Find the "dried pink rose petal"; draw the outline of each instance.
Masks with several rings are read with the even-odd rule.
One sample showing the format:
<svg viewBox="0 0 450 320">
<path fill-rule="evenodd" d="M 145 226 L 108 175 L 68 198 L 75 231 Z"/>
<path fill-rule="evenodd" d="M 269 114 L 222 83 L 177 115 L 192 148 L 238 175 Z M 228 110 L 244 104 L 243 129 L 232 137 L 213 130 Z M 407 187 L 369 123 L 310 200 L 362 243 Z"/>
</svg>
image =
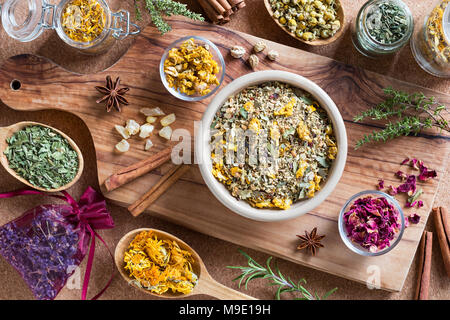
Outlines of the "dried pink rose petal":
<svg viewBox="0 0 450 320">
<path fill-rule="evenodd" d="M 408 207 L 414 207 L 417 203 L 417 201 L 415 201 L 411 203 L 409 202 L 407 202 L 406 205 Z"/>
<path fill-rule="evenodd" d="M 437 172 L 434 170 L 428 170 L 428 168 L 424 166 L 423 162 L 420 162 L 419 165 L 419 169 L 420 173 L 418 177 L 419 180 L 424 181 L 425 181 L 430 178 L 434 178 L 437 177 Z"/>
<path fill-rule="evenodd" d="M 344 226 L 348 237 L 354 242 L 360 245 L 364 248 L 372 252 L 376 252 L 389 247 L 396 234 L 400 231 L 401 225 L 400 214 L 393 204 L 383 197 L 374 198 L 370 196 L 366 196 L 358 199 L 353 202 L 348 210 L 344 213 L 343 218 Z"/>
<path fill-rule="evenodd" d="M 413 158 L 410 163 L 410 164 L 414 169 L 419 170 L 418 162 L 420 162 L 415 158 Z"/>
<path fill-rule="evenodd" d="M 424 206 L 424 204 L 422 200 L 418 200 L 417 203 L 417 207 L 420 208 Z"/>
<path fill-rule="evenodd" d="M 395 196 L 398 192 L 397 188 L 391 185 L 388 188 L 388 192 L 389 194 L 394 196 L 394 194 Z"/>
<path fill-rule="evenodd" d="M 416 190 L 416 176 L 414 175 L 409 175 L 406 179 L 405 183 L 401 184 L 397 189 L 398 193 L 399 192 L 407 193 L 410 192 L 414 193 Z"/>
<path fill-rule="evenodd" d="M 378 190 L 380 190 L 384 189 L 384 181 L 383 179 L 379 179 L 379 181 L 377 185 Z"/>
<path fill-rule="evenodd" d="M 395 174 L 395 175 L 403 180 L 406 180 L 408 176 L 407 174 L 401 171 L 397 171 Z"/>
<path fill-rule="evenodd" d="M 409 162 L 410 159 L 409 158 L 405 158 L 401 163 L 401 165 L 404 165 Z"/>
<path fill-rule="evenodd" d="M 409 215 L 408 219 L 410 223 L 414 224 L 418 224 L 420 221 L 420 216 L 418 214 L 414 213 L 413 213 Z"/>
</svg>

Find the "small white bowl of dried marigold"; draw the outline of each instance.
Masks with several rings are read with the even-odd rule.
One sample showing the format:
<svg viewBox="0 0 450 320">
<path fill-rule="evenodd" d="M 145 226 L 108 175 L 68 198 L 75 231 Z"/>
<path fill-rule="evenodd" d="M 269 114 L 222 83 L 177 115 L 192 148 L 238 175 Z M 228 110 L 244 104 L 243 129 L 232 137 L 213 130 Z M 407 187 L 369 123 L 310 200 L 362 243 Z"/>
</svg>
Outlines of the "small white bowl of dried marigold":
<svg viewBox="0 0 450 320">
<path fill-rule="evenodd" d="M 195 141 L 196 158 L 205 183 L 221 203 L 234 212 L 249 219 L 264 221 L 276 221 L 294 218 L 311 211 L 323 202 L 336 187 L 343 173 L 347 155 L 347 136 L 343 119 L 333 100 L 315 83 L 301 76 L 285 71 L 270 70 L 251 73 L 235 80 L 220 91 L 211 102 L 203 116 Z"/>
</svg>

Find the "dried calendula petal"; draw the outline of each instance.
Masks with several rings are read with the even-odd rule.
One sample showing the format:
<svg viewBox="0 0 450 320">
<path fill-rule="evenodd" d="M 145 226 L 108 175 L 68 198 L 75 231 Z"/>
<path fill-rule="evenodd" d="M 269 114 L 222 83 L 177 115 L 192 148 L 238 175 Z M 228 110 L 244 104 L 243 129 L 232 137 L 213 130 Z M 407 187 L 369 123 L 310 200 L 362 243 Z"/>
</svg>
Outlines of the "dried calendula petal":
<svg viewBox="0 0 450 320">
<path fill-rule="evenodd" d="M 122 126 L 118 125 L 115 125 L 115 128 L 118 133 L 125 139 L 129 139 L 130 138 L 130 134 L 126 128 Z"/>
<path fill-rule="evenodd" d="M 230 52 L 231 56 L 237 59 L 241 58 L 245 55 L 246 51 L 242 46 L 236 46 L 238 45 L 231 47 Z"/>
<path fill-rule="evenodd" d="M 259 58 L 254 54 L 252 54 L 249 58 L 249 63 L 252 68 L 253 69 L 254 69 L 258 66 L 259 62 Z"/>
<path fill-rule="evenodd" d="M 147 123 L 140 127 L 140 130 L 139 137 L 143 139 L 147 138 L 153 132 L 154 128 L 155 127 L 151 124 Z"/>
<path fill-rule="evenodd" d="M 174 113 L 170 114 L 162 118 L 160 122 L 162 126 L 167 126 L 173 123 L 176 119 L 176 117 Z"/>
<path fill-rule="evenodd" d="M 126 123 L 126 127 L 125 127 L 127 131 L 128 131 L 130 135 L 134 135 L 138 134 L 140 130 L 140 126 L 135 120 L 131 119 L 128 119 Z"/>
<path fill-rule="evenodd" d="M 254 48 L 253 48 L 256 53 L 258 53 L 263 51 L 267 48 L 267 44 L 263 41 L 258 41 L 254 46 Z"/>
<path fill-rule="evenodd" d="M 151 116 L 155 117 L 156 116 L 161 116 L 166 114 L 158 107 L 154 107 L 156 108 L 141 108 L 140 111 L 143 114 L 147 117 Z"/>
<path fill-rule="evenodd" d="M 147 139 L 145 145 L 144 149 L 147 151 L 153 146 L 153 142 L 149 139 Z"/>
<path fill-rule="evenodd" d="M 172 139 L 171 138 L 172 132 L 172 128 L 170 126 L 166 126 L 164 127 L 159 131 L 159 135 L 164 138 L 168 140 Z"/>
<path fill-rule="evenodd" d="M 123 153 L 128 151 L 130 147 L 129 143 L 124 139 L 120 141 L 120 142 L 116 144 L 115 149 L 120 152 Z"/>
</svg>

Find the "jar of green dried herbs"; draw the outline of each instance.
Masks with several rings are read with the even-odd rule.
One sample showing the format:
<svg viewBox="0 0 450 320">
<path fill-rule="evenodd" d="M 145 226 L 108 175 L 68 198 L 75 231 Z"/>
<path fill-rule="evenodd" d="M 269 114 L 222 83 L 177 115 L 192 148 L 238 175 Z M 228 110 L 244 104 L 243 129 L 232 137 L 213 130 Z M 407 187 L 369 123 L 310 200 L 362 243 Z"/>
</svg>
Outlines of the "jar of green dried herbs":
<svg viewBox="0 0 450 320">
<path fill-rule="evenodd" d="M 424 24 L 415 34 L 411 40 L 411 50 L 418 64 L 426 71 L 433 75 L 441 77 L 450 78 L 450 0 L 440 0 L 425 19 Z"/>
<path fill-rule="evenodd" d="M 413 32 L 414 24 L 411 12 L 405 3 L 399 0 L 370 0 L 360 10 L 355 21 L 352 38 L 354 45 L 359 52 L 366 56 L 375 58 L 392 54 L 400 50 L 409 40 Z"/>
</svg>

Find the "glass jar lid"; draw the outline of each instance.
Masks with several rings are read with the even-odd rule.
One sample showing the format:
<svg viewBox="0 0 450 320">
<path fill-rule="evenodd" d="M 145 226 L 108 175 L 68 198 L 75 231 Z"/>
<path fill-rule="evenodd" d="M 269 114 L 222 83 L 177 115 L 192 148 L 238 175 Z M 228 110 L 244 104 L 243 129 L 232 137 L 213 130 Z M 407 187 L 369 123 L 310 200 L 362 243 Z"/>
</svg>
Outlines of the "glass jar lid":
<svg viewBox="0 0 450 320">
<path fill-rule="evenodd" d="M 8 35 L 15 39 L 25 42 L 31 41 L 37 38 L 45 28 L 52 28 L 52 24 L 48 22 L 53 20 L 54 8 L 56 6 L 47 4 L 44 0 L 7 0 L 2 7 L 1 14 L 1 18 L 3 26 Z"/>
</svg>

